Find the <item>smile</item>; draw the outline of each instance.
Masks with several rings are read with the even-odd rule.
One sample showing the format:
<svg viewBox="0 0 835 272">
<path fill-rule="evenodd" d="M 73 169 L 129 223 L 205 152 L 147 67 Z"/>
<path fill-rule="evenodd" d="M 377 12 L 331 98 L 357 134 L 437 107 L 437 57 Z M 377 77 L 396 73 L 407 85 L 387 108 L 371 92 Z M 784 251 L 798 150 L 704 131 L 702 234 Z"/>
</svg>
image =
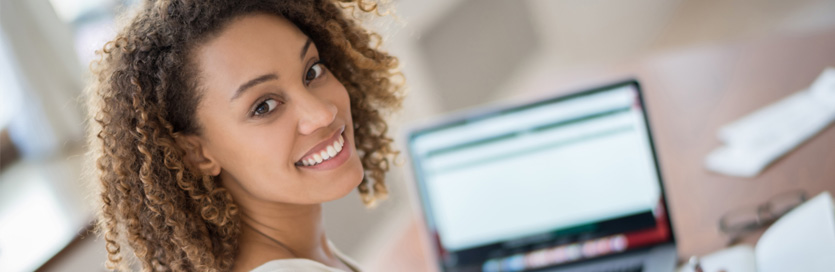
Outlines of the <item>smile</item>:
<svg viewBox="0 0 835 272">
<path fill-rule="evenodd" d="M 301 167 L 324 170 L 326 168 L 331 168 L 339 165 L 345 161 L 343 151 L 346 140 L 343 135 L 344 127 L 342 127 L 335 132 L 328 140 L 323 141 L 315 146 L 315 147 L 295 163 L 296 167 Z"/>
<path fill-rule="evenodd" d="M 313 166 L 329 160 L 335 157 L 343 150 L 344 138 L 340 134 L 337 139 L 332 143 L 327 146 L 321 150 L 315 153 L 304 158 L 298 162 L 305 166 Z"/>
</svg>

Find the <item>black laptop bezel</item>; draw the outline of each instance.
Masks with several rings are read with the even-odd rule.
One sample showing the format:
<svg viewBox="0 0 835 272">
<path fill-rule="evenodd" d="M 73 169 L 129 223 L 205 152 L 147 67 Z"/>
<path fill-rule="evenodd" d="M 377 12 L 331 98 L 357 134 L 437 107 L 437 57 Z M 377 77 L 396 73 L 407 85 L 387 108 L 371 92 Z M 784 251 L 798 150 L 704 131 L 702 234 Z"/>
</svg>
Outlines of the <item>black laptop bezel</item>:
<svg viewBox="0 0 835 272">
<path fill-rule="evenodd" d="M 660 161 L 656 147 L 652 129 L 649 118 L 649 111 L 645 102 L 643 89 L 637 79 L 633 78 L 592 88 L 587 88 L 568 93 L 515 104 L 486 106 L 446 115 L 428 123 L 409 128 L 406 132 L 406 147 L 407 157 L 410 158 L 413 176 L 414 188 L 419 192 L 412 192 L 418 194 L 417 198 L 424 229 L 430 232 L 433 230 L 437 231 L 436 226 L 429 225 L 429 218 L 432 212 L 431 204 L 426 198 L 426 188 L 419 170 L 420 166 L 414 156 L 413 144 L 415 138 L 423 134 L 458 125 L 481 120 L 509 112 L 522 110 L 548 104 L 576 98 L 627 86 L 633 86 L 637 94 L 637 98 L 642 112 L 652 155 L 661 192 L 661 196 L 666 214 L 666 222 L 670 235 L 669 240 L 650 246 L 650 247 L 672 244 L 676 244 L 676 237 L 672 223 L 672 216 L 662 173 Z M 443 263 L 442 253 L 443 247 L 440 243 L 440 237 L 429 237 L 436 265 L 442 271 L 448 271 Z M 622 253 L 630 253 L 630 250 Z"/>
</svg>

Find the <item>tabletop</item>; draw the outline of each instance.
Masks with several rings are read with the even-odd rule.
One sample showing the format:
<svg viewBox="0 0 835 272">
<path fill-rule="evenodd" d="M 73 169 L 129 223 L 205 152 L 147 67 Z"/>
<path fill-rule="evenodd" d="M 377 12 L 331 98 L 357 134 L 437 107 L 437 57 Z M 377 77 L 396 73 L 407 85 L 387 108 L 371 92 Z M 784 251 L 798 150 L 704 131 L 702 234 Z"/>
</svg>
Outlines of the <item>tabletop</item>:
<svg viewBox="0 0 835 272">
<path fill-rule="evenodd" d="M 620 64 L 583 71 L 579 77 L 587 86 L 599 85 L 627 76 L 635 76 L 642 84 L 662 172 L 679 254 L 682 260 L 692 255 L 703 255 L 726 247 L 729 238 L 718 229 L 718 221 L 721 216 L 733 210 L 746 207 L 754 207 L 781 193 L 799 189 L 804 191 L 811 197 L 823 191 L 835 192 L 835 126 L 830 126 L 774 162 L 755 178 L 732 177 L 710 172 L 704 168 L 705 157 L 713 150 L 722 145 L 716 135 L 720 127 L 756 110 L 809 86 L 826 67 L 835 67 L 835 28 L 812 33 L 797 33 L 727 44 L 709 44 L 637 58 Z M 416 216 L 399 237 L 394 237 L 393 250 L 384 251 L 378 262 L 369 265 L 371 271 L 430 271 L 434 268 L 426 243 L 422 240 L 420 219 Z M 578 75 L 574 74 L 551 80 L 554 86 L 576 85 Z M 753 245 L 763 232 L 759 231 L 746 236 L 741 243 Z M 566 87 L 566 92 L 580 90 Z"/>
</svg>

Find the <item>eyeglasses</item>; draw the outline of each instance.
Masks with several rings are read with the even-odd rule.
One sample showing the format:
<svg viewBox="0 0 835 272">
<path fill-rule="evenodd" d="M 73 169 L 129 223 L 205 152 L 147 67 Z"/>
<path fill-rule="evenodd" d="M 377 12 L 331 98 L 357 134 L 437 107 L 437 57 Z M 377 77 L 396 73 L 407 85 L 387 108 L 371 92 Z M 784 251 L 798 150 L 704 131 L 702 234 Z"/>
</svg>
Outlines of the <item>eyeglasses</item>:
<svg viewBox="0 0 835 272">
<path fill-rule="evenodd" d="M 769 225 L 787 213 L 807 200 L 806 192 L 799 190 L 782 193 L 774 196 L 766 202 L 756 207 L 750 207 L 734 210 L 721 217 L 719 223 L 719 230 L 731 236 L 730 244 L 736 243 L 745 234 Z"/>
</svg>

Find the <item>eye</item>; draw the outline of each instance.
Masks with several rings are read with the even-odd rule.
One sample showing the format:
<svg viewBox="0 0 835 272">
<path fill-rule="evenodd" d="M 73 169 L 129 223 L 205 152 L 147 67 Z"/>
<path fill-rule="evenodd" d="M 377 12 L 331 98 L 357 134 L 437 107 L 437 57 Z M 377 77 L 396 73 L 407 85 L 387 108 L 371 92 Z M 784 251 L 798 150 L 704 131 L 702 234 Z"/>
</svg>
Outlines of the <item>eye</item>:
<svg viewBox="0 0 835 272">
<path fill-rule="evenodd" d="M 271 112 L 277 107 L 279 102 L 273 99 L 268 99 L 256 105 L 252 112 L 252 116 L 258 117 L 267 114 Z"/>
<path fill-rule="evenodd" d="M 325 68 L 324 63 L 320 62 L 322 61 L 318 61 L 312 65 L 308 70 L 305 75 L 304 80 L 306 84 L 308 84 L 312 81 L 322 76 L 325 71 Z"/>
</svg>

